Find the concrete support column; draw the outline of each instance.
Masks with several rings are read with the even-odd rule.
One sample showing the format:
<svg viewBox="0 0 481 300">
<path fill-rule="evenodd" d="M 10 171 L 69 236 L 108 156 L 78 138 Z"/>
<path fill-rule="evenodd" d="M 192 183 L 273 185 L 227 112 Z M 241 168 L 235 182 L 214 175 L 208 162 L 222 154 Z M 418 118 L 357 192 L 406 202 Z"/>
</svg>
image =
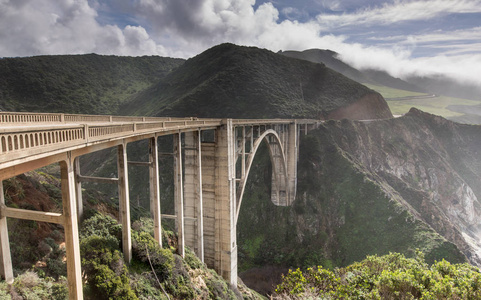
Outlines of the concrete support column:
<svg viewBox="0 0 481 300">
<path fill-rule="evenodd" d="M 179 133 L 174 135 L 174 194 L 176 221 L 176 228 L 178 235 L 178 252 L 180 256 L 184 257 L 185 255 L 184 218 L 184 200 L 183 183 L 183 179 L 182 152 L 181 137 L 181 133 Z"/>
<path fill-rule="evenodd" d="M 73 163 L 68 154 L 69 160 L 60 162 L 61 178 L 61 184 L 64 224 L 67 265 L 68 288 L 69 292 L 69 299 L 83 299 L 83 295 L 81 271 L 81 265 L 79 241 L 78 228 L 77 207 L 76 198 L 75 179 Z"/>
<path fill-rule="evenodd" d="M 161 217 L 160 197 L 159 180 L 159 173 L 158 150 L 158 141 L 157 137 L 149 138 L 149 160 L 150 190 L 150 208 L 152 217 L 154 221 L 154 236 L 156 240 L 159 244 L 161 248 L 162 246 Z"/>
<path fill-rule="evenodd" d="M 288 187 L 289 192 L 288 199 L 289 199 L 287 205 L 289 205 L 293 203 L 295 199 L 297 187 L 297 172 L 298 150 L 298 142 L 299 142 L 297 134 L 298 133 L 297 126 L 296 122 L 289 124 L 288 145 L 286 150 L 287 154 L 286 157 L 287 161 Z"/>
<path fill-rule="evenodd" d="M 216 205 L 215 188 L 215 172 L 216 168 L 215 161 L 215 143 L 201 143 L 202 177 L 202 196 L 203 204 L 202 202 L 203 214 L 203 229 L 204 251 L 204 261 L 209 268 L 215 268 L 215 241 L 216 237 L 215 232 L 215 209 Z"/>
<path fill-rule="evenodd" d="M 130 220 L 130 207 L 129 188 L 128 171 L 127 148 L 127 144 L 125 143 L 118 146 L 118 191 L 119 199 L 120 219 L 122 226 L 122 246 L 123 250 L 124 258 L 127 264 L 129 264 L 131 260 L 132 256 L 131 227 Z"/>
<path fill-rule="evenodd" d="M 80 157 L 76 157 L 74 161 L 74 166 L 75 182 L 75 186 L 77 203 L 77 207 L 78 219 L 79 219 L 79 221 L 83 214 L 83 203 L 82 188 L 82 184 L 80 178 L 81 174 L 80 169 Z"/>
<path fill-rule="evenodd" d="M 201 261 L 204 261 L 203 223 L 202 185 L 202 176 L 200 131 L 194 132 L 186 132 L 184 138 L 184 143 L 185 147 L 184 154 L 184 207 L 185 245 L 189 247 L 194 251 Z"/>
<path fill-rule="evenodd" d="M 8 232 L 7 222 L 7 218 L 3 216 L 0 216 L 0 269 L 1 275 L 5 280 L 9 284 L 13 284 L 14 279 L 9 241 Z M 0 179 L 0 205 L 5 205 L 5 202 L 3 186 L 3 183 Z"/>
<path fill-rule="evenodd" d="M 227 119 L 223 121 L 222 126 L 216 130 L 215 165 L 215 228 L 216 232 L 215 239 L 215 270 L 226 280 L 233 286 L 237 286 L 237 254 L 236 231 L 235 221 L 236 211 L 236 194 L 235 171 L 234 133 L 231 119 Z"/>
<path fill-rule="evenodd" d="M 272 137 L 268 136 L 269 149 L 271 158 L 272 166 L 271 194 L 271 200 L 275 205 L 280 206 L 288 206 L 288 186 L 286 178 L 286 163 L 282 152 L 281 143 Z"/>
</svg>

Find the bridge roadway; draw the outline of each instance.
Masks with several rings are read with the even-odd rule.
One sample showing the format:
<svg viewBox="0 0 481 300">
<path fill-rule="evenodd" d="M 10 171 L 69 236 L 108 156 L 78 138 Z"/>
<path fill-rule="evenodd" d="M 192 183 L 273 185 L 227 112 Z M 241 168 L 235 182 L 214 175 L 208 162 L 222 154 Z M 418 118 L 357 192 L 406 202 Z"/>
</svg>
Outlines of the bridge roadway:
<svg viewBox="0 0 481 300">
<path fill-rule="evenodd" d="M 150 200 L 151 213 L 154 220 L 154 237 L 162 247 L 161 218 L 175 218 L 179 243 L 178 255 L 184 256 L 185 245 L 190 247 L 202 261 L 222 275 L 233 286 L 237 286 L 237 259 L 236 226 L 246 182 L 256 152 L 262 141 L 267 143 L 272 164 L 272 177 L 271 200 L 277 205 L 289 206 L 295 198 L 297 179 L 298 140 L 299 133 L 318 126 L 319 120 L 271 119 L 217 119 L 183 118 L 127 117 L 120 116 L 0 112 L 0 182 L 17 175 L 55 163 L 60 163 L 63 213 L 45 212 L 11 208 L 5 205 L 3 187 L 0 183 L 0 272 L 7 282 L 14 282 L 6 218 L 16 218 L 61 224 L 65 231 L 69 299 L 83 299 L 78 232 L 78 219 L 83 212 L 82 183 L 88 181 L 114 183 L 118 185 L 119 206 L 124 258 L 127 263 L 131 261 L 130 210 L 129 187 L 127 164 L 143 165 L 149 168 Z M 159 191 L 158 137 L 168 135 L 173 137 L 175 215 L 161 215 Z M 112 147 L 117 147 L 118 178 L 102 178 L 83 176 L 80 172 L 80 156 Z M 149 161 L 142 162 L 127 161 L 127 144 L 141 140 L 149 140 Z M 204 139 L 205 132 L 213 132 L 211 140 Z"/>
</svg>

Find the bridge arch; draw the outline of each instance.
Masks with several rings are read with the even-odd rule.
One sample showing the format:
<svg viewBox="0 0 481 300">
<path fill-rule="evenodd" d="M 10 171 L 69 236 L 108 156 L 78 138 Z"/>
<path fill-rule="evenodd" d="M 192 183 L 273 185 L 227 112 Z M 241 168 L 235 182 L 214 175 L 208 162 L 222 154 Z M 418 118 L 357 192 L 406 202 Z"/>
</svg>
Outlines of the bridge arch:
<svg viewBox="0 0 481 300">
<path fill-rule="evenodd" d="M 278 206 L 286 206 L 290 205 L 288 197 L 289 194 L 288 187 L 287 161 L 282 141 L 277 132 L 272 129 L 268 129 L 261 134 L 255 141 L 247 158 L 245 175 L 240 180 L 237 192 L 237 197 L 236 218 L 235 223 L 237 223 L 244 193 L 246 185 L 255 156 L 262 142 L 264 142 L 268 145 L 269 154 L 272 166 L 272 184 L 271 201 Z"/>
</svg>

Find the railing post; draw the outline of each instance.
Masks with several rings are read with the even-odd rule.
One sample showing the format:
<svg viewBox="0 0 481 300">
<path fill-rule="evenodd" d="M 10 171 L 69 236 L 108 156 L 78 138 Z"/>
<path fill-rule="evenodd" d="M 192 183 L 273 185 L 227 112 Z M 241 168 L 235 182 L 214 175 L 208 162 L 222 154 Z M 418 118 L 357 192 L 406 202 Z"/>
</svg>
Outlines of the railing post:
<svg viewBox="0 0 481 300">
<path fill-rule="evenodd" d="M 89 140 L 89 126 L 88 124 L 84 124 L 84 138 L 87 143 Z"/>
<path fill-rule="evenodd" d="M 65 239 L 67 263 L 67 271 L 69 295 L 69 299 L 83 299 L 83 295 L 81 271 L 79 239 L 78 230 L 78 225 L 75 195 L 75 183 L 73 163 L 72 163 L 69 152 L 67 161 L 60 161 L 62 201 L 63 208 Z"/>
<path fill-rule="evenodd" d="M 8 233 L 7 220 L 3 215 L 0 218 L 0 269 L 1 275 L 5 280 L 9 284 L 13 284 L 14 279 L 12 264 Z M 3 183 L 0 179 L 0 204 L 1 206 L 5 205 L 5 202 L 3 186 Z"/>
<path fill-rule="evenodd" d="M 160 196 L 159 183 L 159 173 L 158 150 L 158 142 L 157 137 L 149 138 L 149 158 L 150 166 L 149 164 L 150 186 L 150 206 L 151 214 L 153 218 L 154 222 L 154 237 L 162 248 L 161 218 Z"/>
<path fill-rule="evenodd" d="M 119 204 L 120 214 L 119 214 L 122 226 L 122 243 L 124 258 L 127 264 L 131 264 L 130 263 L 132 256 L 131 229 L 130 218 L 130 208 L 128 171 L 127 148 L 127 144 L 124 142 L 123 144 L 118 146 L 118 186 Z"/>
</svg>

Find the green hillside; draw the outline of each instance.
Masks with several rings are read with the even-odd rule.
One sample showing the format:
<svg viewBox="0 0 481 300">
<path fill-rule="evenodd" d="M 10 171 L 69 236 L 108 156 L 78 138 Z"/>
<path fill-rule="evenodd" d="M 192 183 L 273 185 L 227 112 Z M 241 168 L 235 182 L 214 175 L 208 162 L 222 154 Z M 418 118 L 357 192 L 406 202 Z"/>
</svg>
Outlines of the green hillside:
<svg viewBox="0 0 481 300">
<path fill-rule="evenodd" d="M 182 64 L 185 60 L 152 56 L 150 57 L 128 57 L 102 56 L 94 54 L 82 55 L 42 56 L 22 58 L 8 58 L 0 59 L 0 109 L 10 111 L 56 112 L 75 113 L 108 114 L 116 114 L 119 105 L 165 76 L 168 72 Z"/>
<path fill-rule="evenodd" d="M 191 59 L 168 75 L 157 84 L 136 96 L 132 102 L 122 107 L 121 114 L 133 112 L 138 115 L 179 116 L 254 118 L 276 117 L 293 118 L 326 118 L 329 113 L 341 107 L 349 105 L 368 95 L 378 95 L 375 92 L 322 65 L 286 57 L 267 50 L 251 47 L 242 47 L 231 44 L 222 44 L 206 51 Z M 386 106 L 383 117 L 391 116 Z"/>
</svg>

